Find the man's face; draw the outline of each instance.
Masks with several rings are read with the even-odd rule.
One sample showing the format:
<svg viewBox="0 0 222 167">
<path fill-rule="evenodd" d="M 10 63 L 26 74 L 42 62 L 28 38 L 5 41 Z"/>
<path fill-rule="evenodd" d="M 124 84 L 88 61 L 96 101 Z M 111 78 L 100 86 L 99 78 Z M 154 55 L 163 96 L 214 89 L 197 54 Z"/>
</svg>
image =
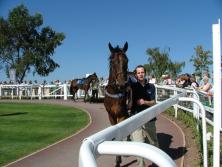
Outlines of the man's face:
<svg viewBox="0 0 222 167">
<path fill-rule="evenodd" d="M 143 67 L 140 67 L 136 69 L 136 76 L 138 80 L 139 81 L 143 81 L 145 78 L 145 72 Z"/>
</svg>

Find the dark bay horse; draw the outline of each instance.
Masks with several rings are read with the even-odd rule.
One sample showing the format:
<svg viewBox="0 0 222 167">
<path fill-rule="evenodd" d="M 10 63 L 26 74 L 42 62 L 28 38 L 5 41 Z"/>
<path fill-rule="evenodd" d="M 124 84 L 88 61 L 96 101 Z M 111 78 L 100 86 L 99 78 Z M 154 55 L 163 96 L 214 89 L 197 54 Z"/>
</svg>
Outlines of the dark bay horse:
<svg viewBox="0 0 222 167">
<path fill-rule="evenodd" d="M 128 48 L 128 43 L 126 42 L 123 48 L 119 48 L 119 46 L 113 48 L 111 44 L 109 42 L 109 49 L 111 53 L 110 57 L 109 58 L 109 73 L 108 84 L 105 89 L 105 92 L 104 105 L 108 113 L 109 118 L 111 125 L 114 125 L 128 118 L 129 116 L 128 111 L 127 98 L 128 100 L 127 92 L 128 90 L 127 81 L 128 59 L 126 55 L 126 52 Z M 116 159 L 116 167 L 119 167 L 121 162 L 121 156 L 117 156 Z"/>
<path fill-rule="evenodd" d="M 98 77 L 97 77 L 96 73 L 94 73 L 90 75 L 86 78 L 80 79 L 75 79 L 71 81 L 70 88 L 70 94 L 74 95 L 73 96 L 73 100 L 75 101 L 75 96 L 76 92 L 80 89 L 84 90 L 85 93 L 84 98 L 84 102 L 86 102 L 86 98 L 88 95 L 88 91 L 90 87 L 90 84 L 93 80 L 98 81 Z"/>
</svg>

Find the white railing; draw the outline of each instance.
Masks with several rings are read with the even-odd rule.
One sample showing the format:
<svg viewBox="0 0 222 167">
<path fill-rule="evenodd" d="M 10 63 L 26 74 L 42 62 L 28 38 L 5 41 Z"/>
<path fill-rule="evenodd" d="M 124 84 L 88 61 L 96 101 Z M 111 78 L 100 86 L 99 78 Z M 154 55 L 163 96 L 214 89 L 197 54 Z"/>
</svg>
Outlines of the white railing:
<svg viewBox="0 0 222 167">
<path fill-rule="evenodd" d="M 69 91 L 70 89 L 70 84 L 61 84 L 55 85 L 49 84 L 45 85 L 41 84 L 21 84 L 15 85 L 17 84 L 6 85 L 0 84 L 0 99 L 14 99 L 16 98 L 21 100 L 22 99 L 33 99 L 33 98 L 41 100 L 41 99 L 48 98 L 61 98 L 67 101 L 68 97 L 72 97 L 72 96 Z M 76 98 L 80 98 L 84 97 L 84 91 L 79 89 L 76 94 Z M 102 98 L 103 96 L 104 98 L 104 94 L 103 92 L 104 86 L 100 86 L 102 87 L 99 87 L 99 92 L 98 96 Z M 91 90 L 90 88 L 88 92 L 90 96 L 91 94 Z"/>
<path fill-rule="evenodd" d="M 129 149 L 115 149 L 117 145 L 121 145 L 115 141 L 119 141 L 125 138 L 138 128 L 145 124 L 148 121 L 152 119 L 162 112 L 163 112 L 168 108 L 176 104 L 180 101 L 192 101 L 198 104 L 201 110 L 203 120 L 205 120 L 205 112 L 204 108 L 200 102 L 195 99 L 189 98 L 185 99 L 186 92 L 183 91 L 182 93 L 178 94 L 151 107 L 123 121 L 116 125 L 107 128 L 85 139 L 82 144 L 80 149 L 79 156 L 79 167 L 87 167 L 96 166 L 96 158 L 102 154 L 121 155 L 130 155 L 139 156 L 148 159 L 152 161 L 161 167 L 172 167 L 176 165 L 171 158 L 159 149 L 149 145 L 145 144 L 144 143 L 146 150 L 136 152 L 135 149 L 133 153 L 127 150 L 135 148 L 141 147 L 141 144 L 134 142 L 125 142 L 123 147 L 127 147 Z M 202 121 L 203 132 L 204 160 L 204 167 L 207 167 L 207 150 L 206 127 L 206 121 Z M 152 153 L 158 154 L 161 158 L 155 159 Z"/>
<path fill-rule="evenodd" d="M 20 99 L 26 98 L 31 99 L 35 98 L 36 99 L 51 98 L 55 98 L 60 97 L 66 100 L 69 95 L 68 89 L 68 85 L 67 84 L 53 85 L 45 85 L 39 84 L 41 85 L 35 84 L 20 84 L 16 85 L 15 84 L 11 85 L 0 85 L 0 97 L 1 99 L 6 98 L 12 99 L 16 98 L 22 100 Z"/>
<path fill-rule="evenodd" d="M 4 98 L 13 99 L 39 99 L 39 100 L 47 98 L 52 98 L 56 99 L 58 98 L 66 100 L 69 98 L 67 97 L 72 97 L 72 95 L 70 95 L 69 90 L 70 85 L 66 84 L 54 85 L 35 85 L 21 84 L 19 85 L 0 85 L 0 99 L 6 99 Z M 206 119 L 207 123 L 213 126 L 214 125 L 213 120 L 213 113 L 214 109 L 212 107 L 213 101 L 213 97 L 209 97 L 206 93 L 202 92 L 197 92 L 193 89 L 186 89 L 186 91 L 189 95 L 189 96 L 201 101 L 204 106 L 205 110 L 207 111 L 207 115 Z M 178 88 L 173 85 L 172 86 L 164 85 L 155 85 L 157 90 L 156 93 L 156 101 L 157 103 L 162 101 L 175 95 L 184 91 L 184 89 Z M 194 103 L 195 104 L 188 103 L 182 104 L 184 103 L 174 104 L 175 113 L 175 117 L 177 117 L 178 108 L 192 113 L 195 118 L 199 120 L 201 118 L 201 114 L 199 114 L 199 107 Z M 79 89 L 75 97 L 80 98 L 84 97 L 84 91 Z M 99 96 L 100 98 L 104 97 L 104 86 L 100 86 L 102 87 L 99 87 Z M 89 89 L 89 94 L 91 97 L 91 89 Z M 219 130 L 222 131 L 222 129 Z"/>
<path fill-rule="evenodd" d="M 158 103 L 164 100 L 181 92 L 185 90 L 186 90 L 187 93 L 189 97 L 192 97 L 202 103 L 206 112 L 206 122 L 212 126 L 214 125 L 213 120 L 212 121 L 213 117 L 214 109 L 212 105 L 213 103 L 213 98 L 212 96 L 208 96 L 207 93 L 203 92 L 200 92 L 193 89 L 189 89 L 187 88 L 185 89 L 177 88 L 174 86 L 155 85 L 157 90 L 156 93 L 156 99 L 157 103 Z M 175 114 L 176 119 L 177 117 L 178 108 L 183 109 L 181 110 L 187 111 L 194 114 L 193 115 L 194 117 L 199 120 L 201 117 L 201 113 L 197 112 L 199 111 L 199 107 L 197 104 L 193 103 L 183 104 L 184 103 L 180 103 L 175 105 L 174 104 Z M 222 131 L 222 129 L 219 130 Z"/>
</svg>

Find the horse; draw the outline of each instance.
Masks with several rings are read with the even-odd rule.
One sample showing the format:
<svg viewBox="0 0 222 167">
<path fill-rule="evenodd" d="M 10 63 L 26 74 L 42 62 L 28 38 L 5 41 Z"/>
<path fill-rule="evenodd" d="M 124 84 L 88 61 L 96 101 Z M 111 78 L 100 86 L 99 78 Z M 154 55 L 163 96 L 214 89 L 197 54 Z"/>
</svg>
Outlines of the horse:
<svg viewBox="0 0 222 167">
<path fill-rule="evenodd" d="M 127 105 L 128 97 L 127 92 L 129 92 L 128 79 L 128 59 L 126 53 L 126 52 L 128 48 L 128 44 L 126 41 L 123 48 L 120 48 L 117 44 L 117 47 L 113 48 L 113 47 L 109 42 L 109 49 L 111 53 L 110 57 L 109 58 L 109 74 L 108 83 L 105 89 L 104 105 L 108 115 L 111 125 L 115 125 L 129 117 L 128 108 L 128 103 Z M 120 167 L 121 160 L 121 156 L 116 156 L 116 167 Z"/>
<path fill-rule="evenodd" d="M 90 85 L 93 80 L 98 81 L 98 77 L 97 77 L 96 73 L 94 73 L 90 75 L 86 78 L 80 79 L 75 79 L 71 81 L 70 88 L 70 94 L 74 95 L 73 96 L 73 100 L 75 101 L 75 96 L 76 92 L 80 89 L 84 90 L 85 93 L 84 98 L 84 102 L 86 102 L 86 96 L 88 96 L 88 91 L 90 87 Z"/>
</svg>

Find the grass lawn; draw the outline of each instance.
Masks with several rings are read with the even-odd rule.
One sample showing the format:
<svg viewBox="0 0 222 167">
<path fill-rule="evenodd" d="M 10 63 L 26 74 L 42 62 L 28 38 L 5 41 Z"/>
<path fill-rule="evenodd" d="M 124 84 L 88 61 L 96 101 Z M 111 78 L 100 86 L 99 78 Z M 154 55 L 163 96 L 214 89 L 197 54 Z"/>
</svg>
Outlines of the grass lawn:
<svg viewBox="0 0 222 167">
<path fill-rule="evenodd" d="M 24 156 L 39 149 L 51 144 L 76 132 L 85 126 L 86 126 L 89 121 L 88 115 L 84 112 L 78 109 L 72 107 L 68 107 L 60 105 L 39 104 L 21 103 L 1 103 L 0 106 L 0 166 L 6 165 L 8 163 Z"/>
</svg>

